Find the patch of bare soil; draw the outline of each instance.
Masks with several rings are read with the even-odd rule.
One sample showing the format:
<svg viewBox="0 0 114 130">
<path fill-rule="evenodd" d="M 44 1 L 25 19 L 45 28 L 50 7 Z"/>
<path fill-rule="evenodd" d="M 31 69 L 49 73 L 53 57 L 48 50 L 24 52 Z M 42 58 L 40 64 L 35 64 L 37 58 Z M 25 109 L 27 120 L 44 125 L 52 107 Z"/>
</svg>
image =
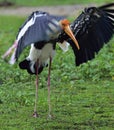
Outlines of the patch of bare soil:
<svg viewBox="0 0 114 130">
<path fill-rule="evenodd" d="M 5 15 L 13 15 L 24 16 L 29 15 L 34 11 L 38 10 L 48 12 L 51 14 L 58 15 L 74 16 L 76 15 L 77 17 L 77 13 L 78 13 L 84 9 L 86 7 L 91 6 L 93 5 L 67 5 L 63 6 L 44 6 L 40 7 L 42 6 L 38 7 L 22 7 L 24 6 L 20 7 L 11 7 L 13 8 L 9 7 L 11 8 L 7 7 L 1 7 L 0 10 L 0 14 Z"/>
</svg>

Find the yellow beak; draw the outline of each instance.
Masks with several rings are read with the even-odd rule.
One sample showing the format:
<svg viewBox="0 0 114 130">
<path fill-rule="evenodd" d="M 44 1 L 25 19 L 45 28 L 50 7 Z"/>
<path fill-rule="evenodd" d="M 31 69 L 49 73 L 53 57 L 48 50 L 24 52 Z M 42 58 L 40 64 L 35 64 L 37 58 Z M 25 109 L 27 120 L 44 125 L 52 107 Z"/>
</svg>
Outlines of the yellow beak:
<svg viewBox="0 0 114 130">
<path fill-rule="evenodd" d="M 69 25 L 67 26 L 65 26 L 64 29 L 65 33 L 72 39 L 79 51 L 80 48 L 78 42 L 73 34 L 73 32 L 71 30 Z"/>
</svg>

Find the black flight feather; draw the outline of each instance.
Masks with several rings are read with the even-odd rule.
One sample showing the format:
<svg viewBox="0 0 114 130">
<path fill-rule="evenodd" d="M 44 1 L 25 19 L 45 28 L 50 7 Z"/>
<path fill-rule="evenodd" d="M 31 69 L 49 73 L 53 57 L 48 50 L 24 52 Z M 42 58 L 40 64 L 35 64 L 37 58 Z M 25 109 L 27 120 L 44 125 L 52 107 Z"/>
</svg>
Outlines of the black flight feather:
<svg viewBox="0 0 114 130">
<path fill-rule="evenodd" d="M 85 9 L 79 16 L 71 25 L 71 27 L 74 33 L 76 38 L 78 41 L 80 47 L 80 51 L 79 49 L 78 51 L 72 40 L 70 39 L 67 40 L 70 44 L 71 45 L 75 55 L 75 59 L 76 63 L 77 66 L 94 58 L 95 57 L 95 53 L 99 53 L 98 52 L 103 46 L 105 44 L 111 39 L 114 33 L 114 9 L 106 9 L 110 7 L 114 7 L 114 3 L 111 3 L 113 4 L 104 5 L 100 7 L 96 8 L 97 7 L 90 7 Z"/>
</svg>

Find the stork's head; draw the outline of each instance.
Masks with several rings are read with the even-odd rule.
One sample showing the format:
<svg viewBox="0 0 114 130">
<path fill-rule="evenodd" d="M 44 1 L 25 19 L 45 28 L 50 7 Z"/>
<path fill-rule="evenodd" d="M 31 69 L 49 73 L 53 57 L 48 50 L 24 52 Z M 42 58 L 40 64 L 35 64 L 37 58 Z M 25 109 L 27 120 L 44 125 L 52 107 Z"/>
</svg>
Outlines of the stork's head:
<svg viewBox="0 0 114 130">
<path fill-rule="evenodd" d="M 60 22 L 61 29 L 62 28 L 69 37 L 73 40 L 75 44 L 79 51 L 80 48 L 78 43 L 73 33 L 70 28 L 70 22 L 66 19 L 62 20 Z"/>
</svg>

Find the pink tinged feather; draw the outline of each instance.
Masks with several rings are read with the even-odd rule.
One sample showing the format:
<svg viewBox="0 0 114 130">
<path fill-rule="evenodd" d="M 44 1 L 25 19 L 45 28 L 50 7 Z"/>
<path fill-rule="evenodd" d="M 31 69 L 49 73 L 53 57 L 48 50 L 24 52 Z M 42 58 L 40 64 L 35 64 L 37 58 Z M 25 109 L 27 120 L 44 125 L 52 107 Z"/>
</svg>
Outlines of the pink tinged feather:
<svg viewBox="0 0 114 130">
<path fill-rule="evenodd" d="M 18 43 L 16 40 L 13 45 L 3 54 L 5 55 L 2 55 L 2 58 L 5 59 L 7 57 L 13 52 L 13 53 L 10 60 L 12 61 L 10 62 L 14 61 L 15 53 Z"/>
<path fill-rule="evenodd" d="M 13 53 L 9 61 L 9 64 L 14 64 L 16 61 L 15 57 L 16 49 L 17 48 L 15 48 Z"/>
</svg>

